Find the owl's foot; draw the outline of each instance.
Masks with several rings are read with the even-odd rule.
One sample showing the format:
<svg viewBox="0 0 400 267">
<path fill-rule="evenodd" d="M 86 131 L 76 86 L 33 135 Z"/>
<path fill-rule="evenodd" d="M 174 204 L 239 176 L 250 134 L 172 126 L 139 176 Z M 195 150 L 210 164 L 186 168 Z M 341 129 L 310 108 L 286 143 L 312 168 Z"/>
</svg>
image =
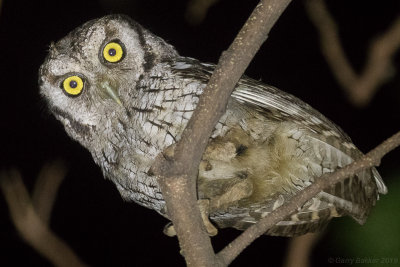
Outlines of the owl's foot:
<svg viewBox="0 0 400 267">
<path fill-rule="evenodd" d="M 209 199 L 199 199 L 197 202 L 200 210 L 203 223 L 209 236 L 213 236 L 217 235 L 218 231 L 216 227 L 211 223 L 209 219 L 210 201 Z"/>
<path fill-rule="evenodd" d="M 200 210 L 203 223 L 209 236 L 213 236 L 217 235 L 218 231 L 216 227 L 211 223 L 208 216 L 209 216 L 209 212 L 210 201 L 207 199 L 202 199 L 198 201 L 199 208 Z M 176 236 L 176 232 L 172 223 L 173 222 L 170 222 L 164 227 L 163 232 L 164 234 L 170 237 Z"/>
<path fill-rule="evenodd" d="M 220 193 L 222 194 L 210 198 L 209 209 L 211 211 L 217 211 L 226 210 L 229 206 L 233 205 L 239 201 L 250 196 L 253 192 L 253 186 L 252 182 L 248 179 L 242 179 L 230 186 L 225 189 L 227 191 Z"/>
</svg>

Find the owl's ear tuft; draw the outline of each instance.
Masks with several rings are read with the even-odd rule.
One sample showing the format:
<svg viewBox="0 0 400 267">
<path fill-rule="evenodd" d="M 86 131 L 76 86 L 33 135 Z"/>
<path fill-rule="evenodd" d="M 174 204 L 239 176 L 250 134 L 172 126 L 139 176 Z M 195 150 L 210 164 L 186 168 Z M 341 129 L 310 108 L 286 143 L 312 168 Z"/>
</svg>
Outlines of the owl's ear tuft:
<svg viewBox="0 0 400 267">
<path fill-rule="evenodd" d="M 59 51 L 58 51 L 56 43 L 52 41 L 49 46 L 48 50 L 49 54 L 50 57 L 54 57 L 58 55 L 59 53 Z"/>
<path fill-rule="evenodd" d="M 55 47 L 55 45 L 54 41 L 52 41 L 49 46 L 49 51 L 57 49 Z"/>
</svg>

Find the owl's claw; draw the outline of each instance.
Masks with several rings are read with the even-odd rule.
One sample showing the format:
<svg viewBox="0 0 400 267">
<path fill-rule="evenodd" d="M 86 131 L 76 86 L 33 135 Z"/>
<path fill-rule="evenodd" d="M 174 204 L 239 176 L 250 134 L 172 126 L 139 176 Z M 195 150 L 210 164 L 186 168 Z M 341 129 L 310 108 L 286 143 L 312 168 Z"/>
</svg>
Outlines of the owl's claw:
<svg viewBox="0 0 400 267">
<path fill-rule="evenodd" d="M 209 236 L 213 236 L 217 235 L 218 231 L 216 227 L 210 222 L 209 218 L 209 214 L 210 200 L 208 199 L 199 199 L 197 202 L 200 210 L 203 223 Z"/>
<path fill-rule="evenodd" d="M 198 203 L 203 223 L 209 236 L 213 236 L 217 235 L 218 231 L 216 227 L 211 223 L 208 216 L 209 216 L 208 210 L 209 210 L 210 201 L 207 199 L 200 199 L 202 200 L 198 200 Z M 173 222 L 170 222 L 164 226 L 163 232 L 164 234 L 170 237 L 176 236 L 176 232 L 172 223 Z"/>
<path fill-rule="evenodd" d="M 163 230 L 163 233 L 168 236 L 171 237 L 176 236 L 176 232 L 172 223 L 173 222 L 170 222 L 166 224 Z"/>
</svg>

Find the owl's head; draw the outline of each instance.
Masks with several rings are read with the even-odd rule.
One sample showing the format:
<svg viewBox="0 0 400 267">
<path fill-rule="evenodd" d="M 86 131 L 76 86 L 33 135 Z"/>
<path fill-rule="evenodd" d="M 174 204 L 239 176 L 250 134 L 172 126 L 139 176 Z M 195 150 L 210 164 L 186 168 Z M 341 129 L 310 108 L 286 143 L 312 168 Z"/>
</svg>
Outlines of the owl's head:
<svg viewBox="0 0 400 267">
<path fill-rule="evenodd" d="M 64 125 L 69 135 L 82 143 L 92 140 L 94 132 L 101 130 L 99 126 L 105 124 L 104 117 L 108 114 L 122 115 L 127 112 L 125 104 L 135 98 L 135 90 L 140 79 L 150 70 L 159 63 L 177 56 L 177 51 L 160 38 L 152 34 L 127 17 L 119 15 L 111 15 L 102 18 L 90 21 L 79 27 L 58 42 L 50 46 L 49 54 L 40 69 L 39 77 L 40 91 L 48 102 L 50 109 L 54 114 Z"/>
</svg>

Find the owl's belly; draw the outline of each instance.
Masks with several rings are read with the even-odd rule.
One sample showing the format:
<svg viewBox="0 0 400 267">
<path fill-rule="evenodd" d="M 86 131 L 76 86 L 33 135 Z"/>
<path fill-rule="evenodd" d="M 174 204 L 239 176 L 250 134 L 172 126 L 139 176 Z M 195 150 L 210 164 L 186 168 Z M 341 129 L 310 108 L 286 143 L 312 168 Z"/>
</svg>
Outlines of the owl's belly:
<svg viewBox="0 0 400 267">
<path fill-rule="evenodd" d="M 103 149 L 101 152 L 93 155 L 94 160 L 102 169 L 104 176 L 114 182 L 123 199 L 135 202 L 147 208 L 152 209 L 165 216 L 165 203 L 158 183 L 156 177 L 149 175 L 148 171 L 151 166 L 152 160 L 146 157 L 141 156 L 134 152 L 130 147 L 124 146 L 124 148 L 108 151 Z"/>
<path fill-rule="evenodd" d="M 133 201 L 140 205 L 141 205 L 147 208 L 152 209 L 156 211 L 166 217 L 165 210 L 165 202 L 162 196 L 161 191 L 158 185 L 152 184 L 143 184 L 138 183 L 137 185 L 126 188 L 121 185 L 122 184 L 115 183 L 117 188 L 124 199 L 128 201 Z"/>
</svg>

